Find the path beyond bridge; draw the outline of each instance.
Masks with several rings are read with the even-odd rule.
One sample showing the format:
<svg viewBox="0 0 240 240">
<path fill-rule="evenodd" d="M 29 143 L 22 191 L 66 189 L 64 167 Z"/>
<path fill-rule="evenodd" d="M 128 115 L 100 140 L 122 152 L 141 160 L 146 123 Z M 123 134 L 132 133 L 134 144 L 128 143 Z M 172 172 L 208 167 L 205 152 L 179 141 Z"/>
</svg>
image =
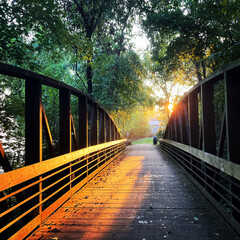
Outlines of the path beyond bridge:
<svg viewBox="0 0 240 240">
<path fill-rule="evenodd" d="M 76 193 L 45 221 L 42 225 L 29 239 L 57 239 L 62 240 L 75 239 L 99 239 L 103 240 L 114 239 L 129 240 L 127 239 L 150 240 L 160 239 L 189 240 L 219 239 L 226 240 L 239 239 L 227 225 L 216 211 L 198 190 L 178 168 L 173 162 L 163 156 L 159 151 L 157 146 L 141 144 L 129 146 L 126 152 L 114 161 L 85 186 Z"/>
</svg>

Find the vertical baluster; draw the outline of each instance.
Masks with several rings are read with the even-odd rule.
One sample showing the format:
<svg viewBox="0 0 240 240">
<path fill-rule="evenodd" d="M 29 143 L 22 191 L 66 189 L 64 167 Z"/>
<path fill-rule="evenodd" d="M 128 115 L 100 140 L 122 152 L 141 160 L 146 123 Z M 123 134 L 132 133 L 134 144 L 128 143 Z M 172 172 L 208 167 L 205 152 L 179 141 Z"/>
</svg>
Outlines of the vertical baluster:
<svg viewBox="0 0 240 240">
<path fill-rule="evenodd" d="M 88 109 L 87 98 L 84 96 L 80 96 L 79 99 L 79 145 L 80 149 L 83 148 L 88 147 Z"/>
<path fill-rule="evenodd" d="M 188 111 L 189 125 L 189 139 L 190 137 L 189 145 L 196 148 L 198 147 L 199 137 L 199 115 L 198 100 L 198 96 L 197 92 L 193 92 L 189 94 L 188 102 L 188 106 L 189 112 Z"/>
</svg>

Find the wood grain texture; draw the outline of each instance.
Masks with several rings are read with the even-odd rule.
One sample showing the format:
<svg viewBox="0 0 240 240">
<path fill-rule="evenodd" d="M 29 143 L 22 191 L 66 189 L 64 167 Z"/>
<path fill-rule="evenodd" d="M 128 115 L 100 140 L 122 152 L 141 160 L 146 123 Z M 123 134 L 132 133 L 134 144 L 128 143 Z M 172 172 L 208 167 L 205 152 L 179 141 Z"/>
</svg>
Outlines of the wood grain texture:
<svg viewBox="0 0 240 240">
<path fill-rule="evenodd" d="M 44 224 L 28 239 L 55 239 L 59 240 L 80 239 L 102 239 L 106 240 L 111 239 L 138 239 L 142 240 L 169 239 L 179 240 L 184 239 L 194 240 L 211 239 L 238 239 L 216 212 L 216 211 L 179 169 L 169 160 L 162 157 L 156 146 L 150 145 L 133 145 L 128 147 L 127 151 L 113 162 L 91 181 L 66 202 L 44 222 Z"/>
</svg>

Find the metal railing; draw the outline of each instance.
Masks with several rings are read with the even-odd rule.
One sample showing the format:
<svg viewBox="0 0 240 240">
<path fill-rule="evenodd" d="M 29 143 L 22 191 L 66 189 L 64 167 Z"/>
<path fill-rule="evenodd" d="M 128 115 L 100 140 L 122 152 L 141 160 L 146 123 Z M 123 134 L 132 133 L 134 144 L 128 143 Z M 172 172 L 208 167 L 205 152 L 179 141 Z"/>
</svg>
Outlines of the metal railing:
<svg viewBox="0 0 240 240">
<path fill-rule="evenodd" d="M 101 170 L 124 151 L 126 147 L 126 140 L 120 140 L 120 134 L 115 124 L 108 114 L 103 110 L 99 104 L 80 91 L 63 83 L 39 74 L 3 63 L 0 63 L 0 74 L 25 80 L 25 167 L 11 171 L 9 166 L 1 142 L 0 145 L 0 162 L 6 173 L 0 175 L 0 239 L 23 239 L 42 223 L 46 218 Z M 42 100 L 42 86 L 49 86 L 59 91 L 59 152 L 57 156 L 46 114 Z M 77 135 L 71 111 L 71 97 L 72 95 L 78 98 L 78 133 Z M 45 132 L 48 147 L 51 154 L 52 158 L 43 161 L 43 132 Z"/>
<path fill-rule="evenodd" d="M 166 129 L 164 138 L 160 140 L 160 148 L 167 156 L 173 158 L 195 184 L 220 212 L 234 230 L 240 233 L 240 149 L 240 113 L 239 109 L 240 103 L 240 59 L 225 68 L 214 73 L 191 89 L 183 98 L 176 107 L 171 116 Z"/>
</svg>

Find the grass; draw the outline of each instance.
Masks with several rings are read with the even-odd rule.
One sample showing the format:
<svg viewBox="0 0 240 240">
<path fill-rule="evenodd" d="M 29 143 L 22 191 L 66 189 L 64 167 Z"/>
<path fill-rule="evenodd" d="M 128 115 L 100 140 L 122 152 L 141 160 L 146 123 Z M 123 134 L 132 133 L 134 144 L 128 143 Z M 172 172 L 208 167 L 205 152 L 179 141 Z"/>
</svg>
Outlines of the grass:
<svg viewBox="0 0 240 240">
<path fill-rule="evenodd" d="M 147 137 L 149 138 L 144 138 L 136 140 L 132 142 L 133 145 L 138 144 L 153 144 L 153 138 L 151 137 Z"/>
</svg>

